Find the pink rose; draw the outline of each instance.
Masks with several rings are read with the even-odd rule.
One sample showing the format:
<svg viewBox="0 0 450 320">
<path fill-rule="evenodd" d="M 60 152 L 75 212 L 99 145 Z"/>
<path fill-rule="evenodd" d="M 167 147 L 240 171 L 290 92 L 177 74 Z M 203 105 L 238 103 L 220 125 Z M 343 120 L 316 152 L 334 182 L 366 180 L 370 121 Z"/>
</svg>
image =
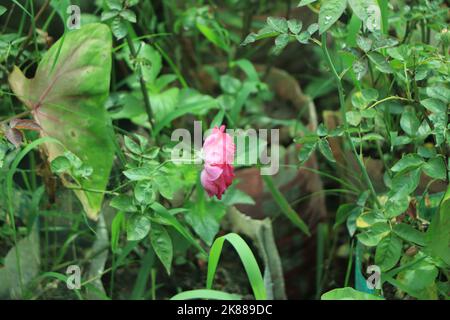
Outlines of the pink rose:
<svg viewBox="0 0 450 320">
<path fill-rule="evenodd" d="M 234 177 L 234 168 L 232 164 L 234 159 L 235 149 L 235 145 L 231 136 L 225 133 L 225 127 L 223 124 L 220 129 L 216 127 L 213 129 L 212 134 L 207 137 L 203 145 L 202 154 L 203 152 L 204 168 L 201 174 L 201 183 L 211 198 L 214 194 L 219 199 L 221 199 L 222 195 L 231 184 Z"/>
</svg>

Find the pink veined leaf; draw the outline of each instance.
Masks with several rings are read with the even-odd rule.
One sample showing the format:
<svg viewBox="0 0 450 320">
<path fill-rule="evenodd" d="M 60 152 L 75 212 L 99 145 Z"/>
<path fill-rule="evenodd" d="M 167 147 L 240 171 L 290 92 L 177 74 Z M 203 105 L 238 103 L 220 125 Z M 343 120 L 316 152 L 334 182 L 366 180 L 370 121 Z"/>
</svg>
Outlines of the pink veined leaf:
<svg viewBox="0 0 450 320">
<path fill-rule="evenodd" d="M 15 67 L 9 78 L 11 88 L 17 97 L 26 105 L 31 112 L 34 120 L 39 126 L 41 136 L 54 138 L 60 141 L 63 146 L 53 143 L 45 143 L 44 148 L 48 157 L 49 162 L 64 154 L 67 149 L 81 159 L 84 164 L 92 168 L 93 172 L 89 179 L 83 179 L 75 183 L 71 180 L 61 175 L 62 182 L 69 187 L 78 187 L 74 192 L 82 204 L 85 211 L 90 218 L 96 220 L 101 209 L 104 196 L 103 192 L 93 192 L 89 190 L 106 190 L 113 162 L 115 149 L 112 139 L 113 133 L 110 119 L 104 105 L 109 93 L 112 58 L 111 60 L 112 37 L 110 29 L 104 24 L 95 23 L 84 25 L 81 29 L 68 32 L 64 38 L 55 43 L 43 57 L 38 66 L 33 79 L 26 78 L 19 68 Z M 35 126 L 27 122 L 26 127 Z"/>
<path fill-rule="evenodd" d="M 28 130 L 39 131 L 42 129 L 41 128 L 34 120 L 26 119 L 14 119 L 10 121 L 10 125 L 9 123 L 11 129 Z"/>
<path fill-rule="evenodd" d="M 23 135 L 21 131 L 17 129 L 8 127 L 5 131 L 5 135 L 8 140 L 9 141 L 17 148 L 22 144 L 23 140 Z"/>
</svg>

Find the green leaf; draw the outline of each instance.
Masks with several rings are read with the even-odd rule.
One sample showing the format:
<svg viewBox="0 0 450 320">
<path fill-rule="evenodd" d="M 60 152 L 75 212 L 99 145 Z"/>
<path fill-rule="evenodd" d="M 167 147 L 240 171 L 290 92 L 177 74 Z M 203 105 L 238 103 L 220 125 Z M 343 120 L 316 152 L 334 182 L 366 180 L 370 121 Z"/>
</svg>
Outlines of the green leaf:
<svg viewBox="0 0 450 320">
<path fill-rule="evenodd" d="M 154 223 L 151 228 L 150 235 L 151 242 L 153 249 L 165 268 L 168 274 L 170 275 L 170 272 L 173 255 L 173 250 L 172 241 L 170 236 L 166 229 L 162 226 L 158 224 Z"/>
<path fill-rule="evenodd" d="M 80 182 L 82 190 L 76 190 L 75 193 L 81 202 L 85 211 L 90 218 L 95 220 L 101 207 L 104 195 L 102 192 L 91 192 L 83 190 L 105 190 L 112 166 L 115 148 L 113 141 L 113 133 L 109 117 L 104 107 L 109 91 L 111 67 L 111 49 L 112 43 L 111 34 L 107 26 L 103 24 L 88 24 L 78 30 L 74 30 L 66 34 L 62 43 L 62 39 L 55 43 L 45 55 L 40 63 L 33 79 L 27 79 L 17 67 L 9 76 L 9 82 L 13 91 L 29 109 L 41 106 L 34 113 L 34 120 L 43 128 L 41 135 L 53 137 L 58 140 L 69 150 L 81 159 L 86 166 L 92 167 L 93 171 L 91 177 Z M 59 146 L 51 144 L 45 144 L 49 162 L 64 154 L 64 149 Z M 63 179 L 65 186 L 72 186 L 71 182 Z"/>
<path fill-rule="evenodd" d="M 294 34 L 299 34 L 302 29 L 302 21 L 294 19 L 289 19 L 288 22 L 289 31 Z"/>
<path fill-rule="evenodd" d="M 414 228 L 410 225 L 403 223 L 398 224 L 394 225 L 393 230 L 394 233 L 403 239 L 410 242 L 423 246 L 425 245 L 425 233 L 419 231 Z"/>
<path fill-rule="evenodd" d="M 324 137 L 328 135 L 329 134 L 328 130 L 323 123 L 320 123 L 317 128 L 316 132 L 319 137 Z"/>
<path fill-rule="evenodd" d="M 170 300 L 197 300 L 201 299 L 210 300 L 241 300 L 241 296 L 220 291 L 215 290 L 201 289 L 193 290 L 186 291 L 179 293 L 171 298 Z"/>
<path fill-rule="evenodd" d="M 134 204 L 133 200 L 130 196 L 124 195 L 119 195 L 112 199 L 110 203 L 110 206 L 124 212 L 136 212 L 137 210 L 136 206 Z"/>
<path fill-rule="evenodd" d="M 238 93 L 242 86 L 242 82 L 238 79 L 230 75 L 227 74 L 220 77 L 219 81 L 221 89 L 226 93 L 228 93 L 234 95 L 234 94 Z"/>
<path fill-rule="evenodd" d="M 252 197 L 247 194 L 239 189 L 236 189 L 238 188 L 231 186 L 223 196 L 221 202 L 225 204 L 227 206 L 231 206 L 237 204 L 246 204 L 252 205 L 256 204 Z"/>
<path fill-rule="evenodd" d="M 277 54 L 281 53 L 282 50 L 288 45 L 290 37 L 288 34 L 281 34 L 275 38 L 275 44 L 274 53 Z"/>
<path fill-rule="evenodd" d="M 161 120 L 155 125 L 154 131 L 154 135 L 157 135 L 162 129 L 170 124 L 174 120 L 187 114 L 200 114 L 213 108 L 217 108 L 218 106 L 217 101 L 209 96 L 199 94 L 190 90 L 186 91 L 186 97 L 184 96 L 180 97 L 180 105 L 174 110 L 168 114 Z"/>
<path fill-rule="evenodd" d="M 318 0 L 301 0 L 299 4 L 298 3 L 298 7 L 306 6 L 307 5 L 315 2 Z"/>
<path fill-rule="evenodd" d="M 125 229 L 124 228 L 126 221 L 125 217 L 125 213 L 121 211 L 119 211 L 115 216 L 112 222 L 111 229 L 111 249 L 113 253 L 116 253 L 118 248 L 120 236 L 121 231 Z"/>
<path fill-rule="evenodd" d="M 360 210 L 362 213 L 357 217 L 356 222 L 357 227 L 362 228 L 366 228 L 370 227 L 379 222 L 384 222 L 387 220 L 386 219 L 382 213 L 378 210 L 374 210 L 366 211 Z M 359 207 L 357 208 L 361 209 L 363 208 Z"/>
<path fill-rule="evenodd" d="M 207 20 L 199 16 L 196 21 L 196 27 L 211 43 L 227 52 L 230 50 L 228 38 L 228 34 L 227 30 L 221 27 L 216 21 L 212 20 Z"/>
<path fill-rule="evenodd" d="M 449 251 L 450 242 L 450 186 L 449 186 L 441 202 L 439 209 L 439 213 L 434 216 L 426 235 L 427 243 L 427 247 L 430 251 L 432 255 L 441 259 L 450 267 L 450 249 Z"/>
<path fill-rule="evenodd" d="M 319 26 L 319 24 L 318 23 L 314 23 L 310 25 L 309 25 L 307 29 L 307 31 L 311 37 L 317 30 L 318 32 Z"/>
<path fill-rule="evenodd" d="M 207 254 L 204 250 L 197 242 L 188 230 L 173 216 L 171 214 L 165 207 L 160 204 L 156 202 L 151 205 L 152 209 L 162 218 L 169 224 L 173 227 L 187 240 L 199 250 L 202 254 Z"/>
<path fill-rule="evenodd" d="M 156 93 L 150 94 L 150 100 L 153 112 L 156 113 L 154 117 L 156 122 L 161 120 L 171 112 L 176 109 L 179 102 L 180 94 L 180 89 L 176 88 L 172 88 L 160 93 Z"/>
<path fill-rule="evenodd" d="M 387 271 L 393 268 L 397 263 L 401 256 L 402 250 L 402 242 L 396 235 L 390 234 L 381 240 L 376 249 L 375 260 L 376 265 L 380 267 L 382 271 Z"/>
<path fill-rule="evenodd" d="M 50 5 L 60 17 L 61 18 L 61 22 L 65 25 L 68 20 L 70 11 L 70 9 L 67 13 L 68 8 L 71 4 L 71 0 L 50 0 Z"/>
<path fill-rule="evenodd" d="M 145 154 L 145 158 L 150 159 L 155 159 L 158 155 L 160 151 L 160 148 L 155 146 L 154 146 L 147 150 Z"/>
<path fill-rule="evenodd" d="M 262 179 L 264 180 L 265 184 L 269 190 L 278 206 L 288 219 L 304 233 L 309 236 L 311 235 L 308 227 L 305 222 L 301 219 L 296 211 L 294 211 L 286 199 L 283 195 L 275 185 L 271 176 L 266 175 L 262 175 Z"/>
<path fill-rule="evenodd" d="M 0 6 L 0 16 L 2 16 L 7 10 L 4 6 Z"/>
<path fill-rule="evenodd" d="M 334 289 L 325 293 L 321 295 L 321 300 L 384 300 L 383 298 L 375 295 L 358 291 L 350 287 L 346 287 L 344 288 L 340 288 Z"/>
<path fill-rule="evenodd" d="M 126 147 L 129 151 L 138 155 L 142 154 L 142 152 L 141 148 L 137 143 L 127 136 L 124 136 L 124 143 Z"/>
<path fill-rule="evenodd" d="M 347 0 L 328 0 L 323 2 L 320 8 L 319 17 L 319 33 L 321 34 L 329 29 L 341 16 L 345 10 L 347 2 Z"/>
<path fill-rule="evenodd" d="M 138 202 L 139 203 L 145 205 L 149 205 L 153 203 L 155 201 L 156 197 L 155 191 L 153 189 L 153 185 L 151 181 L 138 181 L 134 189 L 134 194 L 135 198 Z"/>
<path fill-rule="evenodd" d="M 414 256 L 413 261 L 422 259 L 397 275 L 397 280 L 400 285 L 400 289 L 410 295 L 419 299 L 428 299 L 432 298 L 436 299 L 436 293 L 433 294 L 432 291 L 436 291 L 434 283 L 439 272 L 438 268 L 434 265 L 429 257 L 423 259 L 424 255 L 420 253 Z"/>
<path fill-rule="evenodd" d="M 436 179 L 445 180 L 447 175 L 446 165 L 444 160 L 442 156 L 437 156 L 427 161 L 423 167 L 423 172 L 430 177 L 434 179 Z"/>
<path fill-rule="evenodd" d="M 358 126 L 360 123 L 362 118 L 361 113 L 362 112 L 356 111 L 349 111 L 347 112 L 346 113 L 346 119 L 349 124 L 353 126 Z"/>
<path fill-rule="evenodd" d="M 288 31 L 288 24 L 285 18 L 269 17 L 268 17 L 266 21 L 268 26 L 272 28 L 275 31 L 281 33 L 287 33 Z"/>
<path fill-rule="evenodd" d="M 372 15 L 370 10 L 375 7 L 379 7 L 378 6 L 377 0 L 348 0 L 348 2 L 353 11 L 356 15 L 361 21 L 366 22 Z"/>
<path fill-rule="evenodd" d="M 137 181 L 146 180 L 150 179 L 155 172 L 156 165 L 147 165 L 146 166 L 135 168 L 133 168 L 123 171 L 123 173 L 129 180 L 133 181 Z"/>
<path fill-rule="evenodd" d="M 301 146 L 299 154 L 299 158 L 300 164 L 302 164 L 308 160 L 313 152 L 314 152 L 317 146 L 317 142 L 313 142 L 315 143 L 306 143 Z"/>
<path fill-rule="evenodd" d="M 0 141 L 0 169 L 4 168 L 3 167 L 4 161 L 7 153 L 9 149 L 7 143 L 1 140 Z"/>
<path fill-rule="evenodd" d="M 297 41 L 301 43 L 302 44 L 306 44 L 308 43 L 310 38 L 310 34 L 306 31 L 303 31 L 305 32 L 301 32 L 298 36 L 297 34 L 296 37 Z"/>
<path fill-rule="evenodd" d="M 151 85 L 156 86 L 156 82 L 162 68 L 162 58 L 160 52 L 152 46 L 142 41 L 138 43 L 138 53 L 137 57 L 140 62 L 139 64 L 142 68 L 142 73 L 145 81 L 147 85 Z M 154 97 L 160 91 L 156 91 L 150 96 L 153 100 L 158 99 Z M 128 64 L 133 68 L 133 61 L 127 60 Z M 129 52 L 129 48 L 127 48 L 127 53 Z"/>
<path fill-rule="evenodd" d="M 424 158 L 429 159 L 429 158 L 433 158 L 437 155 L 436 150 L 435 148 L 429 145 L 425 145 L 423 146 L 419 146 L 418 149 L 418 154 Z"/>
<path fill-rule="evenodd" d="M 391 230 L 388 224 L 383 222 L 379 222 L 370 227 L 367 231 L 366 231 L 357 235 L 359 241 L 366 246 L 371 247 L 378 245 L 378 244 L 384 237 L 388 236 Z"/>
<path fill-rule="evenodd" d="M 373 62 L 375 66 L 380 72 L 385 73 L 389 73 L 387 74 L 393 73 L 393 70 L 389 63 L 385 58 L 384 56 L 376 52 L 371 52 L 367 54 L 367 55 L 372 62 Z"/>
<path fill-rule="evenodd" d="M 421 104 L 428 110 L 432 113 L 429 117 L 434 126 L 434 133 L 436 137 L 436 145 L 438 146 L 445 142 L 447 134 L 448 116 L 448 112 L 447 105 L 443 102 L 437 99 L 431 98 L 429 99 L 425 99 L 421 101 Z"/>
<path fill-rule="evenodd" d="M 359 48 L 363 50 L 364 52 L 368 52 L 371 50 L 373 42 L 372 39 L 358 35 L 356 39 L 357 44 Z"/>
<path fill-rule="evenodd" d="M 2 262 L 2 268 L 0 268 L 0 297 L 3 299 L 7 298 L 12 299 L 25 299 L 28 291 L 25 290 L 28 284 L 34 280 L 38 276 L 41 259 L 39 241 L 39 234 L 38 229 L 35 224 L 29 235 L 17 241 L 17 242 L 9 251 L 5 251 L 4 259 Z"/>
<path fill-rule="evenodd" d="M 151 223 L 149 218 L 144 215 L 140 214 L 132 214 L 127 220 L 127 240 L 130 241 L 137 241 L 141 240 L 147 236 L 151 228 Z"/>
<path fill-rule="evenodd" d="M 353 204 L 343 204 L 341 205 L 340 205 L 336 213 L 336 220 L 334 225 L 333 228 L 337 228 L 340 224 L 344 223 L 350 215 L 351 213 L 355 208 L 358 209 L 358 207 Z"/>
<path fill-rule="evenodd" d="M 155 176 L 153 181 L 155 189 L 165 198 L 170 200 L 173 199 L 174 192 L 175 192 L 173 183 L 170 182 L 169 177 L 161 175 L 157 175 L 159 176 Z"/>
<path fill-rule="evenodd" d="M 434 86 L 430 87 L 427 87 L 426 90 L 427 95 L 431 98 L 433 98 L 438 99 L 447 104 L 450 102 L 450 90 L 448 87 L 442 86 Z"/>
<path fill-rule="evenodd" d="M 396 163 L 391 169 L 394 172 L 399 172 L 410 169 L 414 169 L 423 165 L 424 161 L 423 160 L 419 155 L 415 154 L 408 154 L 405 156 Z"/>
<path fill-rule="evenodd" d="M 118 16 L 120 12 L 121 11 L 116 10 L 112 10 L 110 11 L 106 11 L 102 12 L 101 17 L 101 21 L 105 21 L 113 18 Z"/>
<path fill-rule="evenodd" d="M 361 80 L 367 73 L 368 69 L 367 59 L 362 59 L 364 60 L 357 60 L 353 62 L 352 69 L 356 76 L 357 80 Z"/>
<path fill-rule="evenodd" d="M 120 12 L 120 16 L 126 20 L 132 23 L 136 23 L 136 15 L 133 11 L 129 10 L 124 10 Z"/>
<path fill-rule="evenodd" d="M 400 125 L 404 132 L 410 136 L 414 137 L 416 136 L 419 129 L 420 123 L 415 113 L 415 112 L 410 109 L 406 109 L 402 114 L 400 121 Z"/>
<path fill-rule="evenodd" d="M 333 154 L 327 139 L 323 138 L 318 142 L 318 146 L 319 150 L 326 159 L 331 162 L 336 162 L 334 158 Z"/>
<path fill-rule="evenodd" d="M 52 161 L 51 162 L 51 169 L 53 173 L 60 174 L 67 172 L 72 168 L 70 161 L 64 156 L 58 156 Z"/>
<path fill-rule="evenodd" d="M 119 40 L 124 38 L 127 36 L 128 32 L 127 26 L 125 22 L 121 17 L 118 16 L 114 18 L 111 24 L 111 29 L 113 33 L 117 40 Z"/>
<path fill-rule="evenodd" d="M 421 104 L 427 109 L 431 112 L 436 113 L 444 112 L 448 111 L 445 103 L 437 99 L 433 98 L 427 98 L 429 99 L 425 99 L 421 100 Z"/>
<path fill-rule="evenodd" d="M 220 228 L 220 222 L 226 212 L 226 208 L 221 202 L 210 200 L 212 201 L 207 201 L 203 198 L 204 199 L 199 199 L 195 202 L 186 215 L 186 220 L 191 226 L 194 230 L 206 244 L 211 245 Z M 203 189 L 199 192 L 204 192 Z M 197 192 L 199 191 L 197 188 Z"/>
<path fill-rule="evenodd" d="M 253 33 L 248 34 L 247 36 L 241 44 L 241 46 L 246 46 L 250 44 L 255 42 L 257 39 L 257 34 Z"/>
<path fill-rule="evenodd" d="M 257 262 L 251 250 L 244 240 L 239 235 L 234 233 L 230 233 L 216 239 L 211 248 L 208 261 L 207 284 L 207 289 L 211 289 L 219 260 L 222 252 L 223 245 L 226 240 L 232 245 L 237 252 L 240 258 L 245 270 L 254 294 L 255 300 L 263 300 L 267 299 L 267 295 L 262 275 Z"/>
<path fill-rule="evenodd" d="M 113 10 L 120 10 L 122 9 L 122 5 L 123 1 L 121 0 L 108 0 L 106 1 L 108 8 L 109 8 Z"/>
<path fill-rule="evenodd" d="M 401 192 L 405 195 L 411 194 L 417 187 L 420 181 L 421 168 L 417 168 L 409 171 L 404 171 L 395 175 L 391 182 L 390 188 L 392 191 L 391 196 L 394 193 Z"/>
<path fill-rule="evenodd" d="M 403 186 L 402 188 L 398 189 L 390 196 L 385 205 L 385 209 L 386 217 L 391 218 L 397 217 L 403 213 L 408 209 L 410 200 L 409 195 L 409 191 L 407 186 Z"/>
</svg>

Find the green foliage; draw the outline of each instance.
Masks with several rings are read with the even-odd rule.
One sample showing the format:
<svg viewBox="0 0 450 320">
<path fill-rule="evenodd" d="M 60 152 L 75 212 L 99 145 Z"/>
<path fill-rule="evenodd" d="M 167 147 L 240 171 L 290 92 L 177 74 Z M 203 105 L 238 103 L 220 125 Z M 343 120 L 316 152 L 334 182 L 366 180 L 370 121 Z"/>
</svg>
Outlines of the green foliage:
<svg viewBox="0 0 450 320">
<path fill-rule="evenodd" d="M 331 0 L 327 1 L 324 1 L 321 6 L 319 16 L 319 31 L 321 34 L 328 30 L 340 17 L 343 13 L 345 9 L 347 4 L 347 0 Z"/>
<path fill-rule="evenodd" d="M 335 289 L 323 294 L 321 297 L 321 300 L 383 300 L 383 299 L 375 295 L 370 294 L 361 292 L 349 287 L 345 287 L 347 288 L 341 288 Z"/>
<path fill-rule="evenodd" d="M 81 1 L 81 29 L 70 29 L 70 0 L 51 1 L 43 5 L 37 1 L 15 1 L 0 7 L 0 221 L 0 297 L 36 299 L 72 298 L 77 299 L 247 299 L 252 292 L 256 300 L 286 297 L 285 288 L 300 294 L 287 298 L 309 298 L 308 291 L 325 300 L 448 299 L 450 227 L 449 51 L 448 4 L 443 1 L 331 0 L 267 1 L 256 4 L 250 1 L 149 1 L 127 0 Z M 262 155 L 266 147 L 273 156 L 279 140 L 256 138 L 256 143 L 236 151 L 234 171 L 236 178 L 220 200 L 207 196 L 200 180 L 203 153 L 199 145 L 187 145 L 188 162 L 173 161 L 171 152 L 181 145 L 171 137 L 176 128 L 197 137 L 198 132 L 191 130 L 194 121 L 201 121 L 202 131 L 226 124 L 227 129 L 279 129 L 280 169 L 276 176 L 258 176 L 263 160 L 251 161 L 251 153 Z M 293 252 L 302 252 L 306 239 L 317 247 L 316 255 L 301 255 L 301 262 L 315 270 L 315 288 L 309 288 L 309 270 L 293 269 L 300 260 Z M 65 267 L 76 264 L 83 268 L 81 288 L 67 291 L 64 285 L 70 279 Z M 373 290 L 365 280 L 376 277 L 379 283 Z M 368 278 L 374 264 L 382 272 Z M 202 289 L 202 270 L 207 272 L 206 287 Z M 222 247 L 227 240 L 238 255 Z M 293 279 L 284 284 L 283 271 Z M 263 274 L 257 262 L 264 262 Z M 283 246 L 279 256 L 276 245 Z"/>
</svg>

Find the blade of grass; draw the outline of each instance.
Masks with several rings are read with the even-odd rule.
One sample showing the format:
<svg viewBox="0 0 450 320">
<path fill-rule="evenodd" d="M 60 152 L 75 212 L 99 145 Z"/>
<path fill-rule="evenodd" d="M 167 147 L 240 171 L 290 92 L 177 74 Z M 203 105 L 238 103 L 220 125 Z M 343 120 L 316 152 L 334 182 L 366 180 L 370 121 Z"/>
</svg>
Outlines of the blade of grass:
<svg viewBox="0 0 450 320">
<path fill-rule="evenodd" d="M 158 203 L 154 203 L 151 207 L 154 211 L 168 223 L 173 227 L 187 240 L 199 250 L 202 254 L 206 256 L 206 253 L 204 249 L 199 245 L 195 239 L 187 229 L 173 216 L 170 213 L 165 207 Z"/>
<path fill-rule="evenodd" d="M 146 287 L 147 282 L 149 278 L 154 262 L 155 255 L 153 249 L 149 248 L 147 252 L 144 256 L 141 261 L 141 267 L 138 274 L 131 296 L 131 300 L 138 300 L 143 299 Z"/>
<path fill-rule="evenodd" d="M 296 226 L 304 233 L 308 236 L 312 235 L 311 234 L 307 225 L 306 224 L 291 207 L 286 199 L 278 189 L 275 185 L 271 176 L 263 175 L 262 177 L 267 187 L 271 193 L 275 201 L 281 210 L 292 223 Z"/>
<path fill-rule="evenodd" d="M 238 295 L 228 293 L 220 291 L 215 290 L 201 289 L 196 290 L 192 290 L 183 292 L 174 296 L 169 300 L 193 300 L 202 299 L 223 300 L 240 300 L 241 297 Z"/>
<path fill-rule="evenodd" d="M 319 223 L 318 227 L 317 238 L 316 271 L 316 299 L 320 298 L 322 290 L 322 282 L 324 270 L 325 262 L 325 253 L 326 245 L 328 234 L 328 225 L 324 223 Z"/>
<path fill-rule="evenodd" d="M 6 180 L 6 189 L 8 208 L 10 222 L 12 225 L 13 235 L 14 245 L 15 243 L 16 259 L 17 268 L 19 275 L 19 280 L 22 296 L 24 292 L 22 273 L 20 261 L 19 250 L 17 246 L 17 232 L 15 222 L 14 208 L 13 197 L 13 176 L 17 170 L 18 166 L 21 161 L 28 153 L 41 144 L 48 142 L 53 142 L 57 143 L 61 145 L 59 141 L 53 138 L 48 137 L 44 137 L 36 140 L 31 143 L 24 148 L 17 156 L 14 160 L 10 168 L 7 173 Z"/>
<path fill-rule="evenodd" d="M 207 282 L 207 289 L 211 289 L 219 260 L 222 252 L 223 245 L 226 240 L 232 245 L 237 252 L 240 258 L 246 272 L 254 294 L 256 300 L 265 300 L 267 296 L 262 275 L 256 260 L 250 248 L 247 244 L 238 234 L 231 233 L 216 239 L 211 248 L 208 261 Z"/>
</svg>

